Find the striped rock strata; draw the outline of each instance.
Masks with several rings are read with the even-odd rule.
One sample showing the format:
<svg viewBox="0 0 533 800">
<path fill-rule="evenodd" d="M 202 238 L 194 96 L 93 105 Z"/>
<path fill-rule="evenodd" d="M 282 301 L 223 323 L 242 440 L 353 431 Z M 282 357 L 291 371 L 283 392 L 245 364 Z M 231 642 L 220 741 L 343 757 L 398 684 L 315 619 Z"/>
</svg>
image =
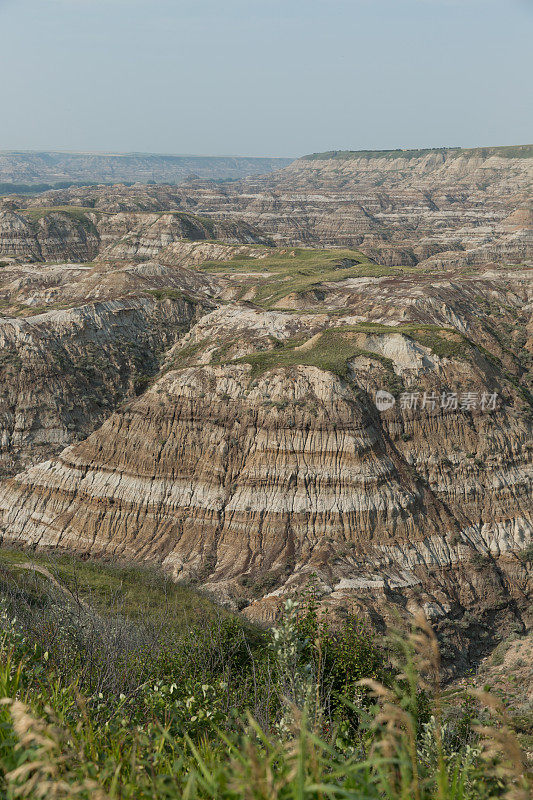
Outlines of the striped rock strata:
<svg viewBox="0 0 533 800">
<path fill-rule="evenodd" d="M 256 311 L 231 307 L 211 313 L 172 350 L 166 365 L 182 364 L 164 373 L 146 393 L 115 414 L 87 439 L 4 483 L 0 491 L 1 524 L 5 539 L 43 547 L 64 547 L 91 554 L 159 561 L 178 579 L 196 579 L 220 596 L 247 607 L 248 615 L 268 622 L 276 611 L 280 594 L 303 586 L 313 574 L 326 603 L 341 609 L 353 602 L 375 616 L 391 604 L 424 604 L 437 621 L 476 607 L 479 615 L 521 620 L 530 588 L 525 568 L 517 556 L 531 542 L 531 419 L 525 415 L 522 397 L 483 353 L 475 350 L 469 361 L 439 356 L 401 331 L 373 334 L 338 323 L 325 333 L 320 318 Z M 371 399 L 391 376 L 391 371 L 405 386 L 429 393 L 458 388 L 466 378 L 470 392 L 500 393 L 493 411 L 392 408 L 379 414 Z M 257 362 L 246 363 L 246 352 L 280 353 L 272 338 L 288 341 L 296 326 L 312 335 L 299 347 L 295 362 L 308 360 L 326 335 L 344 336 L 354 351 L 344 377 L 309 363 L 257 370 Z M 221 354 L 194 351 L 194 342 L 203 341 L 208 330 L 221 343 L 223 320 L 237 342 L 225 348 L 231 363 L 216 363 Z"/>
<path fill-rule="evenodd" d="M 39 262 L 62 261 L 89 262 L 99 256 L 105 260 L 140 261 L 148 260 L 167 248 L 184 241 L 201 241 L 217 239 L 233 244 L 268 243 L 251 225 L 237 221 L 214 221 L 186 213 L 103 213 L 92 208 L 40 208 L 20 209 L 18 203 L 8 200 L 0 208 L 0 256 L 19 261 Z"/>
<path fill-rule="evenodd" d="M 102 302 L 67 310 L 52 311 L 22 319 L 0 317 L 0 475 L 12 474 L 59 451 L 71 442 L 84 438 L 99 426 L 119 403 L 143 390 L 148 380 L 159 368 L 159 354 L 179 338 L 194 319 L 198 307 L 189 300 L 159 301 L 152 297 Z"/>
<path fill-rule="evenodd" d="M 411 265 L 428 261 L 430 265 L 478 264 L 490 262 L 520 263 L 533 257 L 531 190 L 533 183 L 533 146 L 384 152 L 333 152 L 304 157 L 271 174 L 230 183 L 193 180 L 180 186 L 78 187 L 47 192 L 34 198 L 20 197 L 15 202 L 21 207 L 28 206 L 32 215 L 47 207 L 77 206 L 85 208 L 114 257 L 153 257 L 161 242 L 159 228 L 169 228 L 168 221 L 142 220 L 138 210 L 163 212 L 162 220 L 172 211 L 175 226 L 177 213 L 189 212 L 191 223 L 198 214 L 206 214 L 218 227 L 217 237 L 230 241 L 259 241 L 258 231 L 247 230 L 248 240 L 241 237 L 247 226 L 258 227 L 279 244 L 290 245 L 358 247 L 384 265 Z M 241 234 L 231 231 L 231 226 L 239 226 Z"/>
</svg>

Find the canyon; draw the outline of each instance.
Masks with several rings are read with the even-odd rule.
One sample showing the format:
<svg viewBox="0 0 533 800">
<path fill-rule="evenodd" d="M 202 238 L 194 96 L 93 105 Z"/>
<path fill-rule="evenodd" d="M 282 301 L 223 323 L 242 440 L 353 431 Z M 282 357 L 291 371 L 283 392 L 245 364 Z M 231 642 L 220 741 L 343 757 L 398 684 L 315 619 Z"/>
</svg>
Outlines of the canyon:
<svg viewBox="0 0 533 800">
<path fill-rule="evenodd" d="M 78 187 L 47 192 L 36 198 L 21 198 L 24 206 L 73 206 L 91 207 L 100 212 L 137 211 L 182 211 L 209 216 L 212 220 L 245 220 L 271 237 L 278 246 L 355 247 L 381 263 L 391 265 L 414 265 L 427 261 L 436 267 L 452 264 L 517 263 L 531 257 L 533 220 L 531 193 L 533 174 L 531 146 L 511 148 L 481 148 L 477 150 L 403 151 L 364 153 L 339 152 L 306 157 L 262 177 L 251 176 L 239 181 L 225 182 L 191 179 L 178 186 Z"/>
<path fill-rule="evenodd" d="M 3 541 L 31 548 L 60 548 L 98 557 L 158 563 L 177 580 L 196 584 L 256 622 L 271 624 L 283 597 L 312 585 L 324 605 L 340 616 L 353 609 L 382 630 L 396 615 L 423 609 L 442 637 L 444 658 L 457 667 L 481 656 L 498 638 L 531 625 L 533 361 L 532 205 L 533 147 L 319 154 L 300 159 L 278 171 L 226 183 L 195 178 L 180 184 L 64 188 L 33 195 L 13 194 L 0 200 L 0 529 Z"/>
</svg>

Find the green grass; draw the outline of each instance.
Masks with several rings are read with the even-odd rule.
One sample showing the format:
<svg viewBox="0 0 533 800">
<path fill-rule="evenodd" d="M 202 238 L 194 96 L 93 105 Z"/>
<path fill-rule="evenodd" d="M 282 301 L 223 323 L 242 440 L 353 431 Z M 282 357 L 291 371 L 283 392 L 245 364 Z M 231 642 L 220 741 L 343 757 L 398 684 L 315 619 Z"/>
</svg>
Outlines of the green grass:
<svg viewBox="0 0 533 800">
<path fill-rule="evenodd" d="M 250 273 L 250 278 L 243 277 L 242 295 L 250 288 L 255 287 L 254 303 L 267 309 L 279 304 L 282 299 L 291 294 L 300 294 L 317 289 L 324 283 L 342 281 L 348 278 L 393 276 L 407 272 L 416 272 L 415 268 L 399 267 L 387 267 L 374 263 L 357 250 L 319 250 L 296 248 L 291 250 L 273 251 L 264 258 L 257 259 L 244 256 L 239 256 L 224 262 L 208 261 L 199 266 L 199 270 L 214 273 L 233 273 L 237 276 L 241 273 Z M 262 277 L 260 273 L 268 273 L 268 277 Z"/>
<path fill-rule="evenodd" d="M 394 371 L 393 362 L 383 355 L 367 350 L 357 342 L 361 334 L 403 335 L 428 348 L 439 357 L 453 359 L 469 359 L 475 351 L 474 345 L 465 337 L 455 330 L 432 325 L 420 325 L 412 323 L 396 326 L 368 322 L 329 328 L 321 332 L 308 349 L 300 349 L 310 339 L 306 338 L 295 338 L 283 341 L 270 337 L 272 347 L 237 358 L 231 358 L 231 350 L 240 341 L 232 336 L 225 339 L 213 353 L 210 363 L 215 364 L 248 363 L 252 366 L 251 380 L 272 369 L 287 368 L 299 365 L 313 366 L 333 373 L 344 379 L 349 377 L 348 363 L 359 355 L 381 362 L 388 375 L 388 387 L 394 394 L 403 388 L 402 382 Z M 181 369 L 198 364 L 198 357 L 211 343 L 207 338 L 190 344 L 178 351 L 168 369 Z"/>
<path fill-rule="evenodd" d="M 270 252 L 265 248 L 266 258 L 255 258 L 239 255 L 227 262 L 209 261 L 203 263 L 199 268 L 211 272 L 267 272 L 291 275 L 299 269 L 307 269 L 315 271 L 321 271 L 333 268 L 346 258 L 353 260 L 358 263 L 366 263 L 370 260 L 358 251 L 329 249 L 325 250 L 300 248 L 278 250 L 274 249 Z"/>
<path fill-rule="evenodd" d="M 94 211 L 94 209 L 84 207 L 65 205 L 66 206 L 44 207 L 45 206 L 31 207 L 20 212 L 33 221 L 35 221 L 54 213 L 61 213 L 66 214 L 79 221 L 85 221 L 87 213 L 99 213 Z"/>
<path fill-rule="evenodd" d="M 357 345 L 357 338 L 359 334 L 405 335 L 431 350 L 441 358 L 467 358 L 472 351 L 473 347 L 469 340 L 456 332 L 430 325 L 424 326 L 411 324 L 394 327 L 371 323 L 362 323 L 354 325 L 330 328 L 321 333 L 310 349 L 298 349 L 305 343 L 306 339 L 292 339 L 271 350 L 258 352 L 236 359 L 234 363 L 248 363 L 252 365 L 252 378 L 274 368 L 308 365 L 331 372 L 343 378 L 348 378 L 348 362 L 358 356 L 365 356 L 380 361 L 391 375 L 396 377 L 391 359 L 364 349 Z"/>
<path fill-rule="evenodd" d="M 220 625 L 211 638 L 199 638 L 193 625 L 162 658 L 143 633 L 141 617 L 134 627 L 124 619 L 98 615 L 50 597 L 27 596 L 19 600 L 23 618 L 12 619 L 16 605 L 2 600 L 0 619 L 0 797 L 7 799 L 78 798 L 82 800 L 370 800 L 488 800 L 495 798 L 528 799 L 530 783 L 524 756 L 504 714 L 491 721 L 480 705 L 471 699 L 449 715 L 441 692 L 438 650 L 434 635 L 425 621 L 414 623 L 412 632 L 390 639 L 384 651 L 366 625 L 352 616 L 340 627 L 332 628 L 311 597 L 308 605 L 288 603 L 275 631 L 257 645 L 242 638 L 242 627 Z M 480 720 L 493 751 L 484 755 L 476 727 Z M 258 697 L 272 710 L 269 718 L 257 719 Z M 142 598 L 144 617 L 152 619 L 151 595 Z M 99 587 L 101 578 L 79 567 L 91 585 Z M 141 661 L 145 669 L 141 681 L 130 681 Z M 20 556 L 8 551 L 5 555 L 13 570 Z M 100 681 L 88 691 L 91 675 Z M 523 718 L 521 725 L 528 733 L 530 720 Z M 29 615 L 22 605 L 34 602 Z M 117 672 L 116 655 L 123 665 Z"/>
<path fill-rule="evenodd" d="M 434 325 L 423 325 L 409 324 L 404 326 L 400 326 L 400 331 L 406 334 L 423 346 L 427 347 L 436 355 L 442 358 L 459 359 L 466 359 L 472 354 L 474 346 L 469 339 L 456 330 L 444 328 Z"/>
<path fill-rule="evenodd" d="M 172 611 L 173 629 L 177 634 L 186 622 L 201 618 L 213 618 L 226 613 L 205 595 L 188 587 L 176 583 L 158 569 L 140 565 L 110 563 L 100 560 L 84 560 L 68 554 L 60 555 L 53 553 L 33 553 L 2 547 L 0 551 L 0 570 L 22 585 L 27 584 L 28 570 L 21 568 L 21 564 L 33 563 L 46 568 L 65 587 L 94 606 L 100 612 L 117 611 L 117 598 L 120 597 L 120 611 L 128 617 L 140 619 L 148 614 L 155 618 L 164 612 Z M 45 578 L 39 583 L 44 591 L 47 587 L 47 582 Z"/>
<path fill-rule="evenodd" d="M 329 371 L 343 378 L 348 378 L 348 362 L 360 354 L 383 361 L 392 370 L 392 362 L 363 349 L 357 346 L 354 340 L 358 330 L 356 326 L 347 326 L 341 329 L 330 329 L 323 332 L 309 350 L 298 349 L 305 344 L 306 339 L 293 339 L 274 349 L 256 353 L 236 359 L 234 363 L 247 363 L 252 365 L 252 378 L 270 370 L 282 367 L 290 367 L 298 365 L 314 366 L 322 370 Z"/>
<path fill-rule="evenodd" d="M 189 343 L 178 350 L 169 363 L 166 371 L 182 369 L 190 366 L 194 366 L 197 362 L 197 356 L 205 350 L 210 345 L 210 339 L 204 338 L 197 342 Z"/>
<path fill-rule="evenodd" d="M 189 295 L 178 289 L 168 288 L 162 289 L 150 289 L 146 291 L 159 301 L 167 300 L 168 299 L 173 301 L 182 300 L 186 300 L 190 302 L 197 302 Z"/>
</svg>

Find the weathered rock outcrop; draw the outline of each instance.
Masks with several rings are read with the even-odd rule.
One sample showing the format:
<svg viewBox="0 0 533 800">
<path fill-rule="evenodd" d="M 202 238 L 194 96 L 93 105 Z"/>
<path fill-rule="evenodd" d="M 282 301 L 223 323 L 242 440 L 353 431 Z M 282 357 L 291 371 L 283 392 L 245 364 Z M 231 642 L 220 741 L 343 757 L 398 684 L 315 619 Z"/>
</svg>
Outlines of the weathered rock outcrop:
<svg viewBox="0 0 533 800">
<path fill-rule="evenodd" d="M 229 183 L 192 180 L 179 187 L 161 186 L 127 186 L 75 188 L 52 191 L 35 198 L 21 198 L 18 202 L 36 209 L 48 206 L 76 206 L 107 214 L 149 212 L 188 212 L 235 224 L 236 219 L 257 227 L 282 245 L 357 247 L 383 265 L 412 265 L 430 260 L 428 266 L 471 265 L 491 262 L 521 263 L 532 258 L 531 190 L 533 183 L 533 146 L 457 150 L 366 152 L 334 152 L 305 157 L 272 174 Z M 158 228 L 138 230 L 134 224 L 131 238 L 121 242 L 115 252 L 117 257 L 153 257 Z M 222 231 L 218 237 L 230 241 L 258 241 L 253 239 Z M 113 240 L 129 235 L 124 229 L 118 237 L 118 227 Z"/>
<path fill-rule="evenodd" d="M 71 442 L 84 438 L 102 423 L 119 403 L 144 390 L 148 381 L 159 369 L 159 356 L 187 330 L 197 311 L 196 303 L 186 299 L 157 301 L 154 297 L 103 302 L 64 311 L 52 311 L 24 319 L 0 318 L 0 475 L 12 474 L 59 451 Z"/>
<path fill-rule="evenodd" d="M 96 217 L 94 213 L 73 214 L 67 211 L 59 211 L 49 214 L 27 216 L 11 210 L 0 211 L 0 255 L 27 261 L 52 261 L 59 260 L 88 261 L 96 256 L 99 246 L 99 240 L 95 225 Z"/>
<path fill-rule="evenodd" d="M 269 240 L 248 224 L 231 221 L 216 221 L 180 212 L 164 214 L 148 213 L 126 213 L 110 214 L 83 208 L 49 208 L 17 209 L 11 201 L 0 212 L 0 257 L 29 262 L 70 260 L 76 262 L 88 262 L 99 256 L 102 260 L 143 261 L 156 256 L 160 251 L 185 241 L 199 241 L 218 240 L 232 244 L 268 244 Z"/>
<path fill-rule="evenodd" d="M 527 197 L 531 154 L 492 152 L 328 156 L 304 160 L 275 176 L 238 187 L 192 182 L 186 187 L 113 187 L 106 202 L 105 189 L 67 190 L 30 201 L 8 200 L 3 216 L 9 263 L 0 269 L 2 385 L 0 412 L 3 481 L 0 485 L 0 535 L 8 542 L 159 562 L 178 580 L 195 580 L 258 621 L 272 621 L 282 596 L 313 580 L 325 603 L 341 614 L 351 605 L 380 625 L 396 607 L 408 613 L 421 605 L 440 630 L 451 632 L 449 657 L 460 659 L 470 648 L 480 652 L 499 629 L 528 623 L 532 513 L 533 283 L 529 266 L 531 213 Z M 363 242 L 364 251 L 270 246 L 255 224 L 283 241 Z M 64 252 L 87 261 L 94 236 L 92 263 L 43 263 L 44 254 Z M 71 232 L 54 238 L 55 220 Z M 68 209 L 46 209 L 51 197 Z"/>
<path fill-rule="evenodd" d="M 85 441 L 66 449 L 59 457 L 26 470 L 0 490 L 1 525 L 6 539 L 42 546 L 73 548 L 83 552 L 160 561 L 178 579 L 195 579 L 222 596 L 247 606 L 249 616 L 267 621 L 276 613 L 279 594 L 303 585 L 314 575 L 326 602 L 339 609 L 353 603 L 378 615 L 392 604 L 424 604 L 437 623 L 474 607 L 498 626 L 523 617 L 530 588 L 525 570 L 517 556 L 531 542 L 531 415 L 515 381 L 508 378 L 499 358 L 469 343 L 457 330 L 416 321 L 442 315 L 444 306 L 422 292 L 412 305 L 400 280 L 395 307 L 404 324 L 366 325 L 326 314 L 266 312 L 240 305 L 225 306 L 204 317 L 168 352 L 161 377 L 140 397 L 115 414 Z M 510 273 L 503 280 L 478 280 L 478 295 L 495 296 L 497 285 L 510 303 L 517 294 L 506 286 Z M 379 413 L 374 404 L 375 391 L 385 388 L 400 394 L 394 407 Z M 471 276 L 464 276 L 465 299 L 459 281 L 454 288 L 457 321 L 469 295 Z M 441 407 L 442 394 L 456 393 L 459 406 Z M 411 409 L 403 400 L 417 393 L 420 405 Z M 494 398 L 492 406 L 482 407 L 482 398 Z M 445 286 L 440 297 L 453 302 Z"/>
<path fill-rule="evenodd" d="M 284 169 L 262 179 L 250 179 L 239 185 L 219 186 L 205 182 L 192 183 L 181 189 L 181 207 L 186 208 L 187 201 L 193 203 L 198 213 L 207 213 L 216 218 L 230 218 L 235 215 L 259 225 L 279 243 L 329 246 L 358 247 L 381 262 L 393 265 L 420 263 L 432 255 L 453 251 L 463 264 L 492 261 L 518 263 L 532 258 L 532 227 L 528 209 L 533 183 L 533 146 L 511 148 L 486 148 L 475 150 L 365 152 L 325 153 L 298 159 Z M 514 222 L 510 230 L 507 220 Z"/>
</svg>

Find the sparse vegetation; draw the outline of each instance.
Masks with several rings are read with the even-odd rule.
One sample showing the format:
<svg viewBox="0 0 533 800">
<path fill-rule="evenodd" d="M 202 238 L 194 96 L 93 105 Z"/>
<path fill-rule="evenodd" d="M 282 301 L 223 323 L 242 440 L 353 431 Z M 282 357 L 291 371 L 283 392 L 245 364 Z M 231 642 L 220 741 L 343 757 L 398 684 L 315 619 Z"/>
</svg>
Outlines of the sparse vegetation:
<svg viewBox="0 0 533 800">
<path fill-rule="evenodd" d="M 332 372 L 344 378 L 349 376 L 348 362 L 358 356 L 365 356 L 381 363 L 384 367 L 389 380 L 384 382 L 385 387 L 395 395 L 404 388 L 401 380 L 394 371 L 392 361 L 383 355 L 367 350 L 357 344 L 358 335 L 365 334 L 405 335 L 430 349 L 441 357 L 454 358 L 464 358 L 473 351 L 473 345 L 461 335 L 436 326 L 405 325 L 394 327 L 369 323 L 362 323 L 357 325 L 341 326 L 327 329 L 311 340 L 293 339 L 271 349 L 254 353 L 237 359 L 237 363 L 250 363 L 253 368 L 252 377 L 274 368 L 298 365 L 308 365 Z"/>
<path fill-rule="evenodd" d="M 341 328 L 334 328 L 323 331 L 307 348 L 305 340 L 290 340 L 281 347 L 277 347 L 272 350 L 264 351 L 237 359 L 236 363 L 248 363 L 252 365 L 252 379 L 271 369 L 301 365 L 315 366 L 320 369 L 329 371 L 343 378 L 347 378 L 349 373 L 348 366 L 349 361 L 359 355 L 364 355 L 381 362 L 386 368 L 393 372 L 392 362 L 384 357 L 365 350 L 358 346 L 354 340 L 357 334 L 361 331 L 355 326 L 348 326 Z"/>
<path fill-rule="evenodd" d="M 490 554 L 477 552 L 472 554 L 470 561 L 473 567 L 477 569 L 481 569 L 489 564 L 491 560 Z"/>
<path fill-rule="evenodd" d="M 531 544 L 519 552 L 519 558 L 524 564 L 533 563 L 533 544 Z"/>
<path fill-rule="evenodd" d="M 157 300 L 161 301 L 166 300 L 170 300 L 175 301 L 184 299 L 190 302 L 195 302 L 191 298 L 182 291 L 178 289 L 168 288 L 160 289 L 147 290 L 149 294 L 156 298 Z"/>
<path fill-rule="evenodd" d="M 341 281 L 348 278 L 365 277 L 377 277 L 400 274 L 409 268 L 387 267 L 374 263 L 360 252 L 353 250 L 327 250 L 296 248 L 289 250 L 273 250 L 271 254 L 267 251 L 263 258 L 254 258 L 238 256 L 226 262 L 206 261 L 197 269 L 214 273 L 250 273 L 250 279 L 244 280 L 243 295 L 247 288 L 255 288 L 254 303 L 264 308 L 278 307 L 281 300 L 289 295 L 315 291 L 320 291 L 321 284 L 332 281 Z M 266 272 L 269 277 L 261 277 Z"/>
<path fill-rule="evenodd" d="M 192 342 L 180 347 L 169 361 L 166 369 L 181 369 L 193 365 L 197 362 L 197 358 L 205 349 L 210 342 L 204 338 L 196 342 Z"/>
<path fill-rule="evenodd" d="M 99 214 L 90 208 L 73 206 L 40 207 L 32 207 L 27 209 L 22 212 L 29 221 L 34 223 L 53 214 L 65 215 L 76 222 L 81 224 L 87 231 L 97 235 L 96 227 L 94 223 L 86 214 Z"/>
<path fill-rule="evenodd" d="M 409 325 L 400 327 L 400 330 L 408 335 L 423 346 L 428 348 L 440 358 L 461 359 L 467 358 L 473 352 L 473 345 L 466 337 L 455 330 L 448 329 L 433 325 Z"/>
<path fill-rule="evenodd" d="M 452 157 L 465 156 L 479 156 L 485 158 L 492 156 L 498 156 L 504 158 L 533 158 L 533 145 L 520 145 L 518 146 L 504 146 L 473 148 L 469 149 L 454 147 L 402 150 L 403 149 L 386 150 L 338 151 L 329 151 L 305 156 L 303 160 L 311 161 L 318 160 L 344 160 L 356 158 L 368 158 L 372 159 L 385 158 L 389 159 L 396 158 L 410 159 L 418 158 L 435 153 L 442 153 Z"/>
</svg>

